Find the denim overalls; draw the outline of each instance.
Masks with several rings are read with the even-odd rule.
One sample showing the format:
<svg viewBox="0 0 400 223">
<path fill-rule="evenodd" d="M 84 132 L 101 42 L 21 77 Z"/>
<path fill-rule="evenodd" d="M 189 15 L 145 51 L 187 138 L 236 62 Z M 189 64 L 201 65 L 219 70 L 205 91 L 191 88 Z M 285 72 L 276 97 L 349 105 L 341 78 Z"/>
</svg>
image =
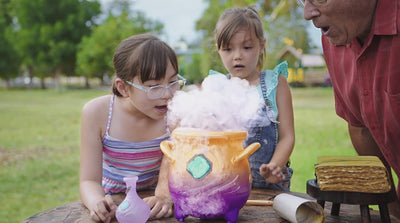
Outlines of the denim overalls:
<svg viewBox="0 0 400 223">
<path fill-rule="evenodd" d="M 274 153 L 277 144 L 278 138 L 278 133 L 277 124 L 279 123 L 271 118 L 271 124 L 267 126 L 254 126 L 248 131 L 249 135 L 247 139 L 245 140 L 244 145 L 246 147 L 252 143 L 257 142 L 261 143 L 261 147 L 249 157 L 249 161 L 251 168 L 251 172 L 253 180 L 252 185 L 253 188 L 265 188 L 277 190 L 282 190 L 289 191 L 290 187 L 290 182 L 293 172 L 292 168 L 288 168 L 288 164 L 284 167 L 282 171 L 285 177 L 285 180 L 277 184 L 271 184 L 266 181 L 260 174 L 259 169 L 261 165 L 265 163 L 269 163 Z M 269 117 L 271 117 L 272 108 L 270 106 L 270 102 L 266 95 L 267 87 L 265 81 L 265 72 L 261 72 L 261 76 L 260 80 L 261 90 L 265 101 L 265 105 L 263 108 L 263 113 Z"/>
</svg>

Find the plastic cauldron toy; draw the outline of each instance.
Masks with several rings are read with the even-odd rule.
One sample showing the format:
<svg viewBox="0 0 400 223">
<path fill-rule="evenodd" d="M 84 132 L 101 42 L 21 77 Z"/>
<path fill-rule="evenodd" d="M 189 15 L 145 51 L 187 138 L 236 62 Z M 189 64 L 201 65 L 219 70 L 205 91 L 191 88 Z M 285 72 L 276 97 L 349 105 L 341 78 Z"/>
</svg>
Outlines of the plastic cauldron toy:
<svg viewBox="0 0 400 223">
<path fill-rule="evenodd" d="M 251 181 L 250 166 L 247 158 L 260 147 L 260 143 L 253 143 L 243 150 L 243 141 L 247 136 L 247 132 L 243 131 L 210 132 L 204 131 L 193 131 L 185 129 L 176 129 L 172 134 L 172 139 L 161 142 L 161 150 L 171 161 L 169 172 L 169 187 L 171 195 L 175 205 L 175 218 L 182 222 L 187 216 L 191 216 L 203 219 L 216 218 L 224 218 L 229 223 L 237 222 L 239 211 L 245 204 L 249 196 L 251 188 Z"/>
</svg>

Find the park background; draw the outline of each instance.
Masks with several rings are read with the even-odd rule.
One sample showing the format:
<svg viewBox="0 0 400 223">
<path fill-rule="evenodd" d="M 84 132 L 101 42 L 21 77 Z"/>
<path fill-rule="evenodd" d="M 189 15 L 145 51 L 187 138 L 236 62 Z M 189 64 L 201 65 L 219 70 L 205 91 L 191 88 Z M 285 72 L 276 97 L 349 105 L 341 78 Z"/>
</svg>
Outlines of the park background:
<svg viewBox="0 0 400 223">
<path fill-rule="evenodd" d="M 302 59 L 304 55 L 321 55 L 318 35 L 302 17 L 302 10 L 294 0 L 218 0 L 196 0 L 191 9 L 186 1 L 173 0 L 166 6 L 167 1 L 147 0 L 128 1 L 124 0 L 57 0 L 1 0 L 0 5 L 0 193 L 0 199 L 3 203 L 0 213 L 1 222 L 19 222 L 39 212 L 79 199 L 79 144 L 80 114 L 83 105 L 92 98 L 110 93 L 110 85 L 113 75 L 111 59 L 115 48 L 121 40 L 134 34 L 149 32 L 154 33 L 173 46 L 179 57 L 180 73 L 192 84 L 200 83 L 210 68 L 226 73 L 218 57 L 213 40 L 213 29 L 220 14 L 228 7 L 254 5 L 263 19 L 268 44 L 266 68 L 272 68 L 283 59 L 288 61 L 293 75 L 302 74 L 302 78 L 293 78 L 291 82 L 295 117 L 296 145 L 290 161 L 294 172 L 291 190 L 305 193 L 306 180 L 314 178 L 314 165 L 319 155 L 355 155 L 347 130 L 347 124 L 335 114 L 333 93 L 325 78 L 311 84 L 306 81 L 308 72 L 320 71 L 326 77 L 325 65 L 304 66 Z M 173 17 L 177 20 L 167 20 Z"/>
</svg>

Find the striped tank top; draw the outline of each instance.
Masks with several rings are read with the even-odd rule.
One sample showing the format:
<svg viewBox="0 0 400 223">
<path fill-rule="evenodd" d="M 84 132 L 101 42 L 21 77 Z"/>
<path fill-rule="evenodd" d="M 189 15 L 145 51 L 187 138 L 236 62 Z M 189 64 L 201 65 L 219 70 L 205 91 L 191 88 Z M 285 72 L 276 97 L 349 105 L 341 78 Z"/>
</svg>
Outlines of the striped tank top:
<svg viewBox="0 0 400 223">
<path fill-rule="evenodd" d="M 164 140 L 169 139 L 169 132 L 162 136 L 145 142 L 133 143 L 119 140 L 109 135 L 109 129 L 111 125 L 113 106 L 115 95 L 112 95 L 110 103 L 107 126 L 105 134 L 102 140 L 103 148 L 103 170 L 102 185 L 106 194 L 122 193 L 126 191 L 126 186 L 122 178 L 126 176 L 138 175 L 137 190 L 146 189 L 154 189 L 158 180 L 159 171 L 163 155 L 160 149 L 160 143 Z"/>
</svg>

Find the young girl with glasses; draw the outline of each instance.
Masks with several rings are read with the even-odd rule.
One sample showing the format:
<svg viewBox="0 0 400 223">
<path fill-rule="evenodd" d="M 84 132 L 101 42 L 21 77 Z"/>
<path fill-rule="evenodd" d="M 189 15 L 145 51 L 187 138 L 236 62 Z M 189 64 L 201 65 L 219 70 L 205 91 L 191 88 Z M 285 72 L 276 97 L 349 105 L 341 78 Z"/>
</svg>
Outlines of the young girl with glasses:
<svg viewBox="0 0 400 223">
<path fill-rule="evenodd" d="M 178 75 L 178 63 L 174 51 L 166 44 L 150 34 L 139 34 L 123 40 L 116 49 L 113 60 L 116 77 L 113 83 L 112 95 L 101 96 L 90 101 L 83 107 L 81 121 L 81 153 L 80 176 L 80 194 L 83 202 L 90 212 L 92 219 L 96 221 L 109 222 L 114 218 L 117 207 L 110 194 L 124 193 L 127 189 L 122 177 L 133 175 L 138 175 L 137 190 L 150 189 L 155 189 L 155 196 L 143 199 L 149 204 L 151 211 L 150 218 L 169 217 L 173 212 L 173 203 L 169 195 L 167 175 L 168 162 L 164 159 L 159 146 L 161 141 L 168 139 L 170 134 L 166 124 L 167 104 L 174 94 L 184 83 L 184 79 Z"/>
<path fill-rule="evenodd" d="M 261 20 L 257 12 L 251 8 L 232 8 L 226 10 L 222 15 L 216 25 L 215 33 L 218 52 L 226 69 L 229 71 L 229 76 L 236 77 L 247 80 L 254 90 L 258 91 L 259 95 L 265 102 L 264 113 L 271 121 L 270 126 L 253 126 L 249 132 L 249 136 L 245 142 L 245 146 L 249 145 L 254 142 L 258 142 L 262 145 L 256 152 L 251 155 L 249 159 L 253 181 L 252 182 L 252 187 L 267 188 L 278 190 L 289 190 L 292 171 L 288 164 L 294 145 L 295 136 L 294 131 L 294 123 L 292 103 L 290 89 L 286 80 L 288 74 L 286 62 L 279 64 L 272 70 L 268 70 L 262 71 L 263 63 L 265 52 L 265 42 L 264 33 Z"/>
</svg>

